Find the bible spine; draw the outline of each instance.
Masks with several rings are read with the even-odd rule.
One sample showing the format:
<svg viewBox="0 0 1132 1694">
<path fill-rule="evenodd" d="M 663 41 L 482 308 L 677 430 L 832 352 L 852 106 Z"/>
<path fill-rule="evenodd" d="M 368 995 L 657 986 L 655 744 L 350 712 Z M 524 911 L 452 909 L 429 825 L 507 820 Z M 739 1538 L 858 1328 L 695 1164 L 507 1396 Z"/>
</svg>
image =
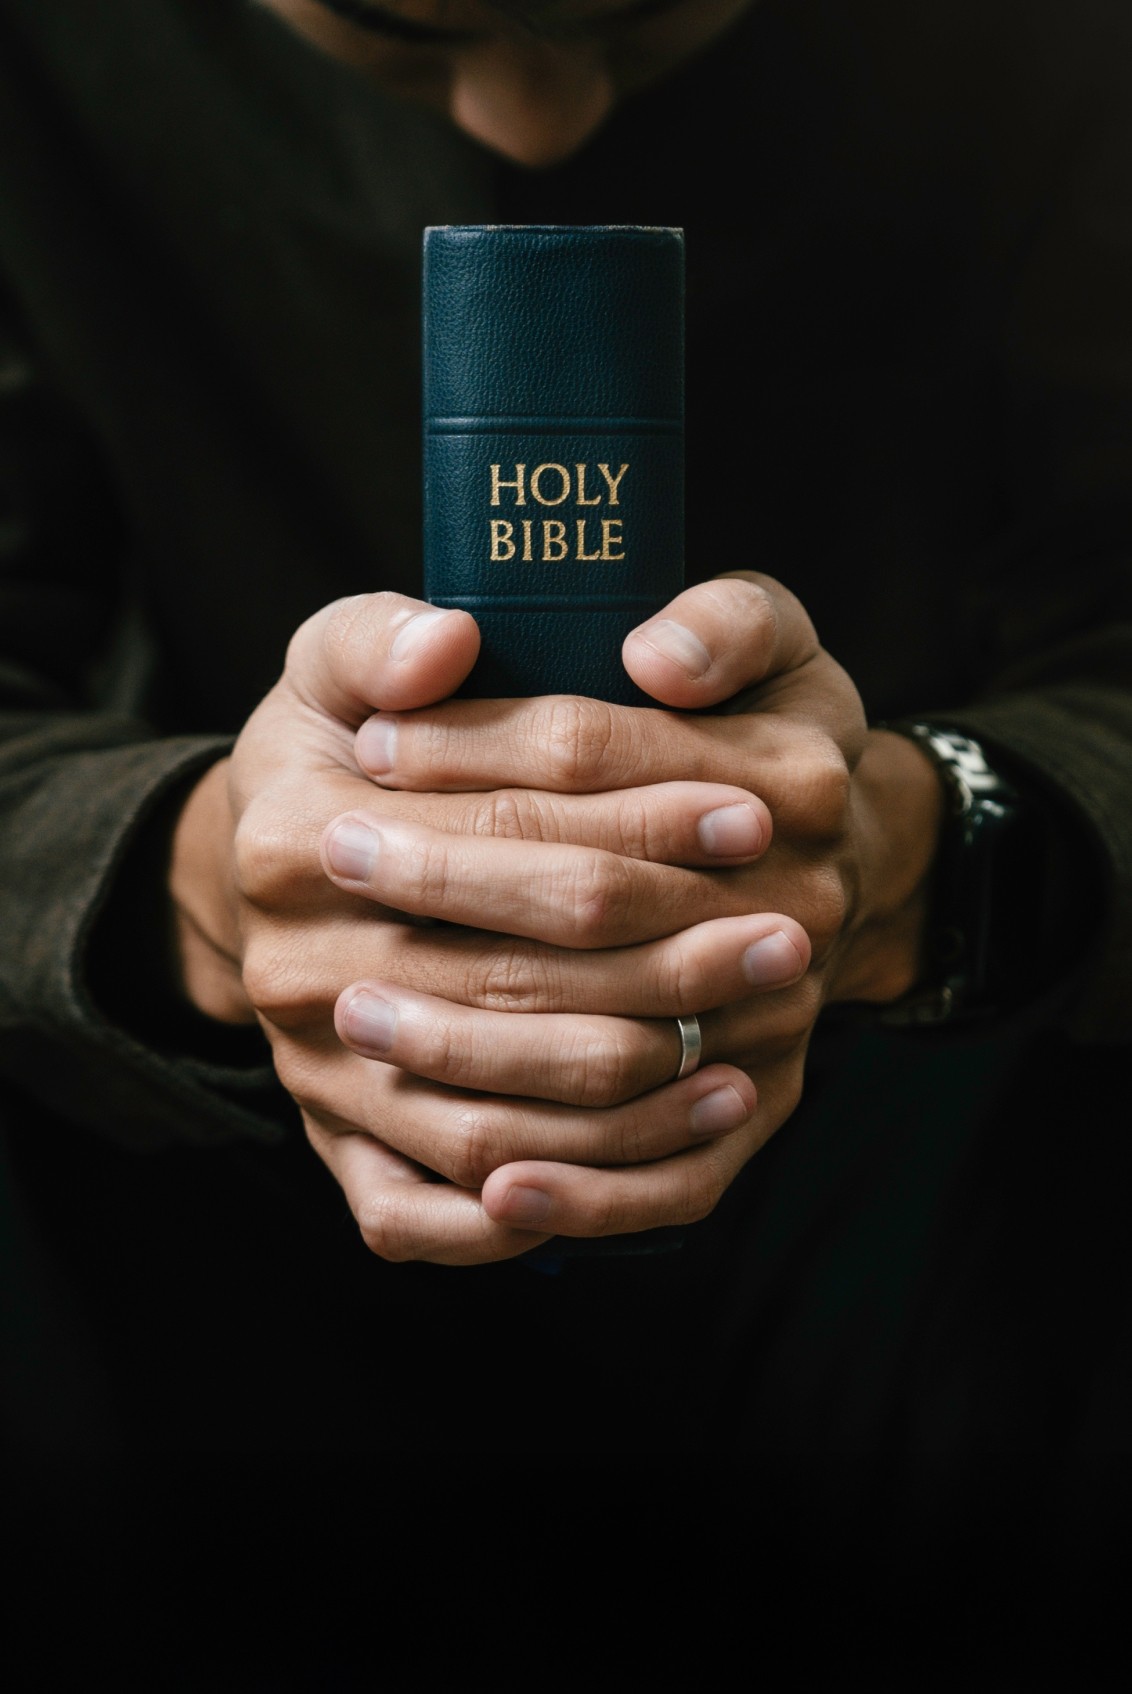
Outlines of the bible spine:
<svg viewBox="0 0 1132 1694">
<path fill-rule="evenodd" d="M 622 704 L 650 703 L 623 671 L 620 648 L 627 633 L 683 588 L 683 235 L 680 229 L 644 226 L 452 225 L 426 229 L 423 258 L 424 550 L 425 597 L 435 605 L 466 608 L 480 624 L 482 652 L 465 692 L 486 697 L 575 692 Z"/>
</svg>

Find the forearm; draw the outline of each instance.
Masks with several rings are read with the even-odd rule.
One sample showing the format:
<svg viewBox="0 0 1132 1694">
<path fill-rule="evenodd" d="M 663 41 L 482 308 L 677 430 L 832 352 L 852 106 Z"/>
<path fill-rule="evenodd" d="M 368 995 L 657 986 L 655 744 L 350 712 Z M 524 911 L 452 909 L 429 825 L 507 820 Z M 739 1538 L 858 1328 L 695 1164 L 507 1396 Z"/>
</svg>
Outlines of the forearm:
<svg viewBox="0 0 1132 1694">
<path fill-rule="evenodd" d="M 8 721 L 0 749 L 0 805 L 6 824 L 0 843 L 0 925 L 7 943 L 0 957 L 0 1070 L 28 1094 L 128 1145 L 150 1149 L 179 1142 L 207 1143 L 241 1138 L 272 1139 L 282 1132 L 265 1049 L 231 1064 L 231 1052 L 178 1040 L 174 992 L 161 958 L 162 938 L 154 935 L 145 894 L 137 885 L 140 864 L 148 857 L 148 836 L 168 797 L 224 749 L 205 739 L 149 740 L 136 722 L 92 714 Z M 124 898 L 137 902 L 138 926 L 125 931 L 116 922 Z"/>
</svg>

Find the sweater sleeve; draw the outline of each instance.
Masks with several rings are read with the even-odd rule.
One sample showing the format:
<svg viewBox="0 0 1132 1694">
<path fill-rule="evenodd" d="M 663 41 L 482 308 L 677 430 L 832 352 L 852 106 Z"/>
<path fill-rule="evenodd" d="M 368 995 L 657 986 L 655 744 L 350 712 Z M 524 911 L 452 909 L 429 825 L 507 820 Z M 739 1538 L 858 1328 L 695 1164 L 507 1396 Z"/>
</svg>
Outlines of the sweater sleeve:
<svg viewBox="0 0 1132 1694">
<path fill-rule="evenodd" d="M 991 657 L 983 673 L 994 679 L 966 700 L 937 703 L 947 719 L 1001 753 L 1064 822 L 1079 849 L 1066 861 L 1068 874 L 1093 881 L 1080 905 L 1101 910 L 1066 1020 L 1070 1033 L 1087 1042 L 1132 1040 L 1132 109 L 1121 73 L 1129 61 L 1123 22 L 1109 64 L 1104 64 L 1104 31 L 1094 30 L 1072 74 L 1059 74 L 1063 56 L 1048 50 L 1031 69 L 1028 99 L 1058 109 L 1056 122 L 1035 123 L 1014 146 L 999 143 L 1003 286 L 991 335 L 1002 430 L 1001 461 L 1007 468 L 1003 507 L 1013 515 L 1004 588 L 974 608 L 972 637 Z M 1049 157 L 1021 156 L 1035 133 L 1049 138 Z"/>
<path fill-rule="evenodd" d="M 0 1076 L 21 1092 L 74 1121 L 136 1148 L 280 1138 L 286 1131 L 285 1097 L 274 1080 L 267 1043 L 253 1030 L 235 1052 L 147 1038 L 92 992 L 89 966 L 93 934 L 103 955 L 112 947 L 117 974 L 129 978 L 135 951 L 140 961 L 155 951 L 143 921 L 122 925 L 120 936 L 98 921 L 110 903 L 124 911 L 123 890 L 146 870 L 147 836 L 178 789 L 228 749 L 217 737 L 160 738 L 133 709 L 142 692 L 145 640 L 122 585 L 126 539 L 92 444 L 40 377 L 8 314 L 0 309 L 0 938 Z"/>
</svg>

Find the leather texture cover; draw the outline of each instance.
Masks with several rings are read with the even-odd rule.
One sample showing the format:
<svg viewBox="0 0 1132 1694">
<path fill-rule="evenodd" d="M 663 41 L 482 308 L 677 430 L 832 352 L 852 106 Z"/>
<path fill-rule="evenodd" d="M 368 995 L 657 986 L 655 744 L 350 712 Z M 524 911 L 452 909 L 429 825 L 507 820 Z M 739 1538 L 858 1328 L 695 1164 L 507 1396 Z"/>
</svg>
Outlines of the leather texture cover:
<svg viewBox="0 0 1132 1694">
<path fill-rule="evenodd" d="M 425 595 L 432 603 L 471 611 L 482 631 L 481 657 L 465 692 L 485 697 L 577 692 L 624 704 L 649 704 L 624 672 L 619 653 L 626 634 L 683 588 L 683 385 L 684 245 L 680 229 L 643 226 L 452 225 L 425 230 L 423 262 L 424 528 Z"/>
</svg>

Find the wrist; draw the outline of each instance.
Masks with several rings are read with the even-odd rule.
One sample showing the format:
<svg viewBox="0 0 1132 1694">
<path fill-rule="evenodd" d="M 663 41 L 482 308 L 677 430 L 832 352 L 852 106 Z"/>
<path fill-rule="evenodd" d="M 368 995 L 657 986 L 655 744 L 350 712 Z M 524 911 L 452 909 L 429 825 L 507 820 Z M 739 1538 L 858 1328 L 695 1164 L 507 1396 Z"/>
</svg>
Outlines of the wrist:
<svg viewBox="0 0 1132 1694">
<path fill-rule="evenodd" d="M 173 952 L 181 992 L 199 1012 L 224 1023 L 249 1024 L 257 1020 L 243 988 L 240 964 L 240 937 L 232 865 L 233 820 L 228 791 L 228 762 L 226 757 L 210 767 L 190 791 L 174 826 L 167 881 L 174 917 Z"/>
<path fill-rule="evenodd" d="M 939 775 L 945 802 L 925 928 L 922 975 L 910 992 L 880 1014 L 885 1025 L 918 1027 L 983 1020 L 1013 1010 L 1041 985 L 1037 949 L 1039 891 L 1044 872 L 1046 833 L 1040 812 L 993 762 L 980 743 L 961 731 L 935 722 L 909 721 L 891 726 L 923 751 Z"/>
<path fill-rule="evenodd" d="M 881 727 L 869 731 L 853 777 L 860 863 L 865 867 L 858 886 L 851 942 L 838 971 L 831 998 L 837 1001 L 893 1002 L 904 996 L 921 978 L 924 968 L 933 876 L 945 806 L 944 789 L 930 759 L 912 740 Z"/>
</svg>

